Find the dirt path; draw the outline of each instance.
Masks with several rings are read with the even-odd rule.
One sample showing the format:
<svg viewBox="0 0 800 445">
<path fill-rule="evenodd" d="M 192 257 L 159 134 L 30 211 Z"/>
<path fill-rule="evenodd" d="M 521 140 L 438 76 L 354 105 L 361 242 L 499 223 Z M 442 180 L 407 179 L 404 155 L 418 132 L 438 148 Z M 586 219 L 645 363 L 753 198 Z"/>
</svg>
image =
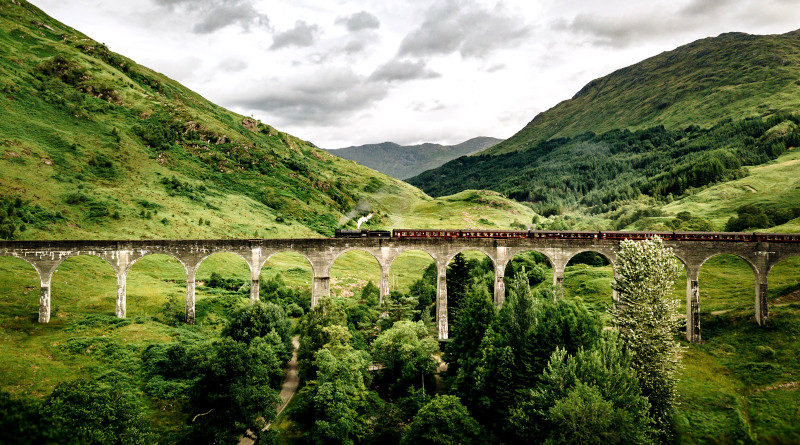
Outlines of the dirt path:
<svg viewBox="0 0 800 445">
<path fill-rule="evenodd" d="M 292 340 L 293 348 L 293 355 L 287 366 L 284 382 L 280 393 L 281 403 L 277 409 L 277 415 L 280 415 L 295 394 L 299 384 L 299 369 L 297 356 L 299 345 L 299 336 L 295 336 Z M 270 424 L 268 424 L 266 428 L 269 428 Z"/>
<path fill-rule="evenodd" d="M 281 402 L 277 408 L 276 418 L 281 414 L 296 393 L 299 383 L 299 369 L 297 355 L 299 344 L 299 337 L 295 336 L 292 340 L 293 348 L 293 353 L 292 357 L 288 363 L 285 373 L 285 378 L 279 395 Z M 248 437 L 244 436 L 239 440 L 239 445 L 251 445 L 255 442 Z M 268 423 L 264 429 L 268 430 L 272 423 Z"/>
</svg>

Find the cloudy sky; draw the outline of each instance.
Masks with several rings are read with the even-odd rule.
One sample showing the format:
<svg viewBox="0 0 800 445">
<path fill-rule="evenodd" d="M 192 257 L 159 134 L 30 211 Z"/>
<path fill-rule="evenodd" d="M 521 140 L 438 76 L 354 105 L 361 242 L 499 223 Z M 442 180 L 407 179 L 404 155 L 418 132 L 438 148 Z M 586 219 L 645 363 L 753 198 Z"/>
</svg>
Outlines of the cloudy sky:
<svg viewBox="0 0 800 445">
<path fill-rule="evenodd" d="M 171 77 L 221 105 L 263 121 L 326 148 L 389 141 L 405 144 L 423 142 L 456 143 L 475 136 L 510 137 L 538 113 L 575 94 L 586 82 L 650 56 L 698 39 L 726 32 L 781 33 L 800 28 L 800 0 L 620 0 L 520 0 L 516 1 L 448 0 L 384 1 L 380 0 L 32 0 L 45 12 L 129 57 Z"/>
</svg>

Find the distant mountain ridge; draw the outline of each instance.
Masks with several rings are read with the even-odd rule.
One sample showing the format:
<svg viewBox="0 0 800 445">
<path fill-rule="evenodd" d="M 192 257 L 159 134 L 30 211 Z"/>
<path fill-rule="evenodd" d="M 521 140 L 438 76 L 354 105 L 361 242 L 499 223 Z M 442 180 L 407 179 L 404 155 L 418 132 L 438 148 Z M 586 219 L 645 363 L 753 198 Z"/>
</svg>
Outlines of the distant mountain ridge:
<svg viewBox="0 0 800 445">
<path fill-rule="evenodd" d="M 404 179 L 412 177 L 424 171 L 438 167 L 447 162 L 458 157 L 475 153 L 488 148 L 503 140 L 491 137 L 476 137 L 455 145 L 444 145 L 432 143 L 404 146 L 391 142 L 385 142 L 377 144 L 368 144 L 337 149 L 327 149 L 326 151 L 342 158 L 354 161 L 358 163 L 399 179 Z"/>
</svg>

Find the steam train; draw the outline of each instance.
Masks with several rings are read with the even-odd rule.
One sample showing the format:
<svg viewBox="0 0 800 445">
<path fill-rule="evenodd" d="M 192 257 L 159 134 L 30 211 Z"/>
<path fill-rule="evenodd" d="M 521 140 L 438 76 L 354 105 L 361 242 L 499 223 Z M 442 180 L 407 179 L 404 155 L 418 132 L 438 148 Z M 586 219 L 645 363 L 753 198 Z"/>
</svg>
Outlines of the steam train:
<svg viewBox="0 0 800 445">
<path fill-rule="evenodd" d="M 372 230 L 363 229 L 359 230 L 335 230 L 335 238 L 490 238 L 499 239 L 522 238 L 565 239 L 583 239 L 588 240 L 597 239 L 620 240 L 626 239 L 635 240 L 642 240 L 656 235 L 665 240 L 688 241 L 728 241 L 751 242 L 800 242 L 800 233 L 712 232 L 671 232 L 657 231 L 653 232 L 633 231 L 555 231 L 483 230 L 415 229 Z"/>
</svg>

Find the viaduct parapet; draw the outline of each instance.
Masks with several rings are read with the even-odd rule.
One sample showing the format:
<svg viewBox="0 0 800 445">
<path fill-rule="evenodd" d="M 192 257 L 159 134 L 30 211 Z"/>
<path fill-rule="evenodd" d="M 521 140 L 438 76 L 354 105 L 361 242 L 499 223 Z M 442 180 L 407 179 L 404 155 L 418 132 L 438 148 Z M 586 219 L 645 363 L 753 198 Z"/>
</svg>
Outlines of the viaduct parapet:
<svg viewBox="0 0 800 445">
<path fill-rule="evenodd" d="M 446 270 L 448 264 L 457 253 L 475 249 L 486 254 L 493 262 L 495 271 L 494 300 L 499 307 L 505 299 L 504 274 L 507 263 L 517 254 L 532 251 L 540 252 L 548 258 L 553 269 L 553 283 L 557 293 L 561 289 L 565 268 L 570 259 L 581 252 L 592 251 L 603 254 L 614 267 L 619 240 L 593 239 L 547 239 L 525 238 L 495 239 L 467 238 L 458 239 L 426 238 L 317 238 L 313 239 L 139 240 L 114 241 L 110 240 L 84 241 L 0 241 L 0 256 L 11 256 L 24 259 L 37 270 L 41 283 L 39 322 L 46 323 L 50 320 L 51 300 L 51 278 L 58 265 L 68 258 L 79 255 L 99 256 L 111 265 L 117 277 L 116 316 L 126 317 L 126 280 L 128 271 L 136 261 L 150 254 L 165 254 L 176 258 L 185 268 L 187 283 L 185 304 L 186 322 L 193 323 L 195 316 L 195 277 L 198 267 L 205 258 L 216 253 L 234 253 L 246 260 L 251 272 L 250 302 L 259 299 L 259 275 L 264 264 L 272 255 L 282 252 L 295 252 L 307 257 L 313 273 L 312 292 L 312 308 L 321 298 L 330 297 L 330 269 L 336 258 L 348 251 L 359 250 L 372 254 L 381 266 L 380 292 L 382 300 L 389 292 L 389 269 L 394 259 L 404 252 L 414 250 L 427 252 L 435 262 L 438 270 L 436 307 L 438 334 L 440 339 L 448 339 Z M 800 242 L 777 243 L 741 241 L 687 241 L 665 240 L 665 245 L 672 248 L 675 255 L 684 265 L 686 273 L 686 338 L 693 342 L 700 341 L 699 298 L 699 270 L 706 260 L 718 254 L 731 254 L 741 257 L 751 266 L 755 279 L 754 300 L 756 321 L 763 326 L 768 316 L 767 293 L 767 279 L 770 268 L 783 258 L 800 254 Z"/>
</svg>

